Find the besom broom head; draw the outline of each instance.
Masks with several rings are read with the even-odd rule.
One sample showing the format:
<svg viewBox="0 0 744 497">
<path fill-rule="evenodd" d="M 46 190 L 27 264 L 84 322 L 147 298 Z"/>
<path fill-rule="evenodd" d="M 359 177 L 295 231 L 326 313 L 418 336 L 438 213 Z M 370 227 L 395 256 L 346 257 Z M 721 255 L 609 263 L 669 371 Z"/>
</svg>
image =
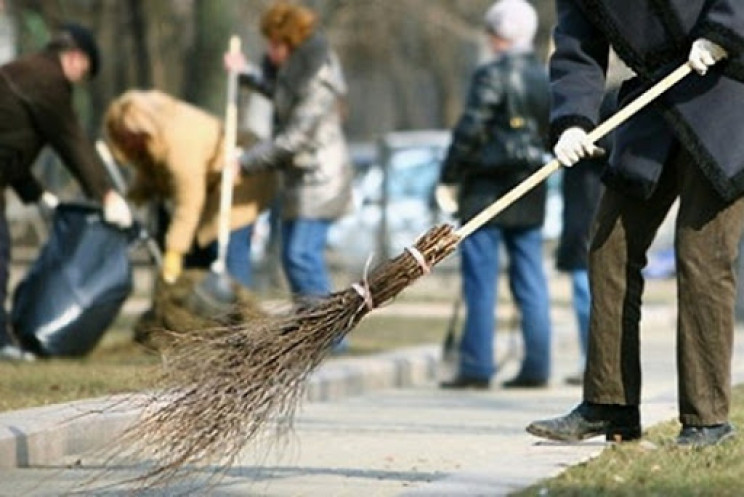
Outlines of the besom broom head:
<svg viewBox="0 0 744 497">
<path fill-rule="evenodd" d="M 297 407 L 304 397 L 308 378 L 338 342 L 372 309 L 389 301 L 455 250 L 460 238 L 449 225 L 429 229 L 414 245 L 398 256 L 375 267 L 364 280 L 325 298 L 310 300 L 284 315 L 260 317 L 248 323 L 222 327 L 178 336 L 164 353 L 163 389 L 148 399 L 138 423 L 124 434 L 124 442 L 152 458 L 154 467 L 142 478 L 149 480 L 167 480 L 180 474 L 190 465 L 216 463 L 228 467 L 244 447 L 264 436 L 274 437 L 290 431 Z"/>
</svg>

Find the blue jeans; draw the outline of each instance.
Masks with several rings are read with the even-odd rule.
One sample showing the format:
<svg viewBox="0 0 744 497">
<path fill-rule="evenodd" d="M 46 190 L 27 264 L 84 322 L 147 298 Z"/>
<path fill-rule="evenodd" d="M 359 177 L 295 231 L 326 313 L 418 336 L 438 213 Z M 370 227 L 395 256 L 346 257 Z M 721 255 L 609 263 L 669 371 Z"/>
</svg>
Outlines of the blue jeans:
<svg viewBox="0 0 744 497">
<path fill-rule="evenodd" d="M 588 274 L 587 269 L 571 270 L 572 290 L 572 298 L 574 310 L 577 320 L 579 335 L 579 340 L 582 357 L 582 365 L 585 360 L 588 346 L 589 324 L 591 301 Z"/>
<path fill-rule="evenodd" d="M 328 232 L 331 220 L 298 218 L 300 219 L 284 220 L 282 224 L 282 260 L 292 293 L 297 297 L 315 297 L 329 295 L 332 289 L 325 260 L 325 251 Z M 335 343 L 333 351 L 337 353 L 344 352 L 348 347 L 348 340 L 345 338 Z"/>
<path fill-rule="evenodd" d="M 325 251 L 328 232 L 331 220 L 298 218 L 282 221 L 282 263 L 292 292 L 296 297 L 313 296 L 323 296 L 331 293 L 331 286 L 325 259 Z"/>
<path fill-rule="evenodd" d="M 226 256 L 226 267 L 228 272 L 233 278 L 246 287 L 251 287 L 252 283 L 251 242 L 253 231 L 253 224 L 231 231 Z"/>
<path fill-rule="evenodd" d="M 524 229 L 485 227 L 475 232 L 461 242 L 461 268 L 464 294 L 467 307 L 467 315 L 460 345 L 460 375 L 477 379 L 489 379 L 496 371 L 493 349 L 496 324 L 494 313 L 497 300 L 497 281 L 500 266 L 499 255 L 500 242 L 505 243 L 509 260 L 508 274 L 511 292 L 520 310 L 525 353 L 518 377 L 529 380 L 542 381 L 549 379 L 551 363 L 551 330 L 547 284 L 543 266 L 543 242 L 541 228 Z"/>
<path fill-rule="evenodd" d="M 226 254 L 226 268 L 229 275 L 245 287 L 250 287 L 252 283 L 251 242 L 254 226 L 252 224 L 231 231 Z M 208 268 L 218 255 L 218 242 L 214 241 L 204 248 L 195 247 L 186 255 L 185 264 L 188 267 Z"/>
</svg>

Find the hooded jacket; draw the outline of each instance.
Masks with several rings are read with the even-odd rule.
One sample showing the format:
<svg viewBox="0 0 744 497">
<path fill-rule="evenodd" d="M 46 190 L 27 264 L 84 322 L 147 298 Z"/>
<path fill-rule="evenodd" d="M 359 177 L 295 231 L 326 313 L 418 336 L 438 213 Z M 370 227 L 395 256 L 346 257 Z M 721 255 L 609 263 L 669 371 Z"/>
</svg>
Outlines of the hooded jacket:
<svg viewBox="0 0 744 497">
<path fill-rule="evenodd" d="M 613 152 L 605 181 L 611 187 L 644 197 L 652 195 L 664 163 L 677 145 L 685 146 L 722 198 L 732 200 L 744 193 L 744 130 L 741 117 L 744 113 L 744 2 L 736 0 L 556 0 L 558 22 L 554 33 L 555 51 L 551 59 L 551 80 L 553 104 L 551 119 L 554 140 L 569 126 L 579 126 L 589 131 L 598 124 L 598 113 L 603 95 L 610 45 L 637 76 L 623 83 L 619 97 L 619 106 L 624 105 L 687 60 L 692 43 L 696 38 L 706 38 L 724 47 L 729 52 L 729 58 L 717 64 L 703 77 L 692 74 L 662 95 L 652 104 L 618 128 Z"/>
</svg>

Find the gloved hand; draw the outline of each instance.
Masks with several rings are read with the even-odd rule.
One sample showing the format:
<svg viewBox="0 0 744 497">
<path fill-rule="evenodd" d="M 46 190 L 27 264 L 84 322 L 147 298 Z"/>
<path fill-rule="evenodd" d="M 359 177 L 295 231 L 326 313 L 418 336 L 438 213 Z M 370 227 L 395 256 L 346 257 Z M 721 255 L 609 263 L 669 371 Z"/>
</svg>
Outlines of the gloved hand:
<svg viewBox="0 0 744 497">
<path fill-rule="evenodd" d="M 272 141 L 264 141 L 255 145 L 248 149 L 243 151 L 239 159 L 241 169 L 244 174 L 249 174 L 259 172 L 264 170 L 268 167 L 267 163 L 271 160 L 271 155 L 274 151 L 274 147 Z"/>
<path fill-rule="evenodd" d="M 173 250 L 166 250 L 162 261 L 161 274 L 164 281 L 169 284 L 175 283 L 181 275 L 183 267 L 183 254 Z"/>
<path fill-rule="evenodd" d="M 59 200 L 57 196 L 52 193 L 48 191 L 44 191 L 41 196 L 39 200 L 40 204 L 45 208 L 51 211 L 55 209 L 59 204 Z"/>
<path fill-rule="evenodd" d="M 582 159 L 593 157 L 599 157 L 605 154 L 605 150 L 593 144 L 589 138 L 587 133 L 580 127 L 569 127 L 561 135 L 553 150 L 555 156 L 562 165 L 568 167 L 572 166 Z"/>
<path fill-rule="evenodd" d="M 459 187 L 457 185 L 443 184 L 438 184 L 435 190 L 435 199 L 437 204 L 442 211 L 448 214 L 454 214 L 458 209 L 458 191 Z"/>
<path fill-rule="evenodd" d="M 719 45 L 707 39 L 701 38 L 694 41 L 688 58 L 691 68 L 701 75 L 705 75 L 709 67 L 713 66 L 715 63 L 728 56 L 727 51 Z"/>
<path fill-rule="evenodd" d="M 109 190 L 105 195 L 103 201 L 103 210 L 104 220 L 109 223 L 123 229 L 128 228 L 132 225 L 133 221 L 131 212 L 128 205 L 122 196 L 113 190 Z"/>
<path fill-rule="evenodd" d="M 227 72 L 228 71 L 233 71 L 239 73 L 243 71 L 249 66 L 248 61 L 244 54 L 241 52 L 237 53 L 233 53 L 229 51 L 223 54 L 223 64 Z"/>
</svg>

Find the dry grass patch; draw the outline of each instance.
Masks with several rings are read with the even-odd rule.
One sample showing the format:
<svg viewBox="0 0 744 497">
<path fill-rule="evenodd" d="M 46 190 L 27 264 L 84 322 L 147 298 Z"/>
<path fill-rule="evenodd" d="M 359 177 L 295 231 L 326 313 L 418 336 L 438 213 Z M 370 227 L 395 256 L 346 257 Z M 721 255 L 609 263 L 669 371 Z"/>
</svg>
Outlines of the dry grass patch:
<svg viewBox="0 0 744 497">
<path fill-rule="evenodd" d="M 741 483 L 744 472 L 744 437 L 740 434 L 734 439 L 718 447 L 695 449 L 679 449 L 673 442 L 681 426 L 674 420 L 651 428 L 644 436 L 643 441 L 610 446 L 597 458 L 569 469 L 559 476 L 541 483 L 515 495 L 522 497 L 531 496 L 587 497 L 592 496 L 622 497 L 649 496 L 700 497 L 707 496 L 733 497 L 742 495 Z M 744 386 L 735 387 L 731 416 L 732 422 L 740 428 L 744 428 Z"/>
</svg>

